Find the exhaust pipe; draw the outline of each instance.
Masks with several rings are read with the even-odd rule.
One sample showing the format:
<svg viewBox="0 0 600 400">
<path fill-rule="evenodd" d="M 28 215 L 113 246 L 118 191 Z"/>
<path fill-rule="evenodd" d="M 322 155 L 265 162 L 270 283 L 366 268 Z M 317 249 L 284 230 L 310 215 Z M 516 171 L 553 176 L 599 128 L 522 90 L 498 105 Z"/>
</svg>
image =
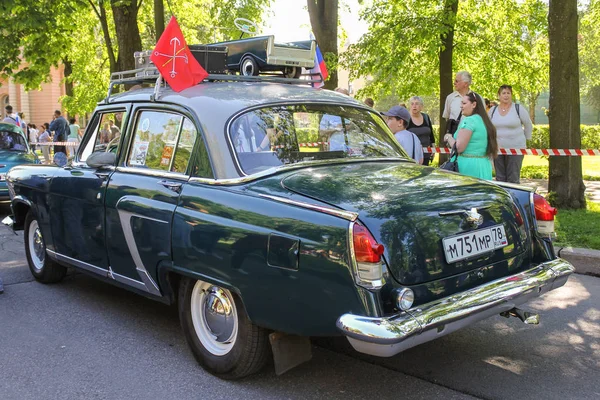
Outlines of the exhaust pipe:
<svg viewBox="0 0 600 400">
<path fill-rule="evenodd" d="M 519 319 L 524 323 L 530 325 L 536 325 L 540 323 L 540 318 L 538 314 L 526 311 L 525 311 L 516 307 L 512 309 L 501 313 L 500 315 L 506 318 L 515 317 Z"/>
</svg>

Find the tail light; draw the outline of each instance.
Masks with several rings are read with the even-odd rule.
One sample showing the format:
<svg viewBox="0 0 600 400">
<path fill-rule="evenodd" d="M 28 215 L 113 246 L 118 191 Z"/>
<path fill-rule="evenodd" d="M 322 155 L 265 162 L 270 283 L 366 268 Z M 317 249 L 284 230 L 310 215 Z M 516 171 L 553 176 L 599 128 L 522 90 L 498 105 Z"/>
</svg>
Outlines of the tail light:
<svg viewBox="0 0 600 400">
<path fill-rule="evenodd" d="M 382 257 L 384 250 L 384 246 L 378 243 L 368 230 L 363 226 L 357 223 L 353 223 L 351 228 L 352 238 L 352 262 L 355 267 L 355 276 L 357 284 L 369 289 L 380 288 L 383 284 L 383 276 Z"/>
<path fill-rule="evenodd" d="M 542 234 L 553 235 L 554 233 L 554 217 L 557 213 L 557 209 L 551 206 L 545 198 L 538 194 L 534 192 L 533 197 L 536 221 L 537 223 L 537 231 Z"/>
</svg>

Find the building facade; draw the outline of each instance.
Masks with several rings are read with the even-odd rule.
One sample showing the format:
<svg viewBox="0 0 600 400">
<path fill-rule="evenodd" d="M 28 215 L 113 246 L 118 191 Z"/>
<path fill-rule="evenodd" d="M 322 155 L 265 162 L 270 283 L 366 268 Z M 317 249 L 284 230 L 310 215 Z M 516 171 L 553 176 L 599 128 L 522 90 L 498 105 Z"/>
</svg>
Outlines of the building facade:
<svg viewBox="0 0 600 400">
<path fill-rule="evenodd" d="M 39 126 L 45 122 L 51 123 L 54 111 L 62 108 L 58 98 L 65 95 L 65 86 L 63 82 L 64 75 L 62 65 L 58 68 L 52 68 L 50 72 L 50 79 L 48 83 L 43 83 L 39 90 L 34 90 L 26 91 L 24 85 L 16 83 L 12 78 L 5 80 L 0 79 L 0 102 L 2 115 L 4 112 L 4 107 L 8 104 L 12 105 L 14 111 L 24 113 L 26 122 L 35 124 Z"/>
</svg>

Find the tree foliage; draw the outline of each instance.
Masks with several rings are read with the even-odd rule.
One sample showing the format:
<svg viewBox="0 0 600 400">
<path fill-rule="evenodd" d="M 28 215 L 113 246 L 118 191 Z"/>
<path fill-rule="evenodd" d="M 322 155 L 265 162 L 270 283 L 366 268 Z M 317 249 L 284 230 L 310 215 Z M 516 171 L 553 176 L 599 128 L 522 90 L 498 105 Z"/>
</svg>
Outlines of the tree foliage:
<svg viewBox="0 0 600 400">
<path fill-rule="evenodd" d="M 68 53 L 75 39 L 74 33 L 78 19 L 78 15 L 85 6 L 84 0 L 66 0 L 62 1 L 44 0 L 16 0 L 1 2 L 0 8 L 0 76 L 4 78 L 11 77 L 16 81 L 25 84 L 27 89 L 35 88 L 48 79 L 51 67 L 57 67 Z M 22 60 L 27 61 L 26 65 L 22 65 Z"/>
<path fill-rule="evenodd" d="M 469 70 L 475 79 L 472 88 L 486 97 L 495 98 L 497 89 L 502 84 L 512 84 L 517 95 L 539 94 L 548 84 L 547 77 L 548 65 L 546 17 L 547 5 L 541 0 L 507 0 L 503 1 L 459 0 L 456 15 L 448 11 L 448 6 L 453 2 L 446 0 L 406 0 L 402 1 L 375 2 L 361 13 L 369 25 L 369 32 L 343 56 L 344 64 L 349 67 L 353 77 L 364 76 L 370 77 L 370 83 L 364 92 L 373 96 L 395 95 L 400 99 L 406 99 L 412 95 L 440 95 L 440 54 L 446 47 L 444 40 L 454 27 L 452 64 L 454 72 L 463 69 Z"/>
<path fill-rule="evenodd" d="M 0 45 L 0 78 L 13 77 L 17 83 L 24 84 L 27 90 L 36 89 L 50 78 L 50 69 L 68 61 L 70 74 L 65 77 L 67 85 L 73 84 L 73 94 L 63 97 L 63 105 L 70 114 L 78 114 L 92 111 L 97 101 L 105 97 L 110 71 L 133 68 L 133 51 L 153 48 L 157 39 L 154 15 L 154 2 L 129 0 L 15 0 L 0 4 Z M 164 17 L 176 16 L 188 43 L 207 43 L 239 37 L 240 31 L 232 24 L 235 18 L 242 17 L 261 23 L 264 12 L 273 0 L 241 0 L 233 2 L 226 0 L 170 0 Z"/>
<path fill-rule="evenodd" d="M 598 56 L 600 53 L 600 0 L 591 0 L 587 7 L 584 11 L 581 20 L 579 28 L 579 48 L 580 62 L 581 84 L 582 93 L 587 103 L 591 105 L 600 112 L 600 57 Z"/>
</svg>

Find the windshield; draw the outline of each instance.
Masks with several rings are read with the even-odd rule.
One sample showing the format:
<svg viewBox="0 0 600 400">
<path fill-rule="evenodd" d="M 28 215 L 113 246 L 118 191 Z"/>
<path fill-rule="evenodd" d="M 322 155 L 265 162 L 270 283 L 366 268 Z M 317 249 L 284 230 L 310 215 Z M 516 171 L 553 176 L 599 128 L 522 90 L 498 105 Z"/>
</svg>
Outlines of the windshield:
<svg viewBox="0 0 600 400">
<path fill-rule="evenodd" d="M 367 158 L 408 157 L 393 136 L 383 121 L 377 114 L 358 108 L 335 105 L 297 105 L 264 108 L 248 112 L 236 118 L 230 126 L 229 136 L 241 168 L 247 174 L 253 174 L 273 167 L 305 161 L 347 158 Z"/>
<path fill-rule="evenodd" d="M 8 150 L 22 152 L 27 152 L 27 144 L 24 137 L 20 134 L 15 132 L 0 131 L 0 150 Z"/>
</svg>

